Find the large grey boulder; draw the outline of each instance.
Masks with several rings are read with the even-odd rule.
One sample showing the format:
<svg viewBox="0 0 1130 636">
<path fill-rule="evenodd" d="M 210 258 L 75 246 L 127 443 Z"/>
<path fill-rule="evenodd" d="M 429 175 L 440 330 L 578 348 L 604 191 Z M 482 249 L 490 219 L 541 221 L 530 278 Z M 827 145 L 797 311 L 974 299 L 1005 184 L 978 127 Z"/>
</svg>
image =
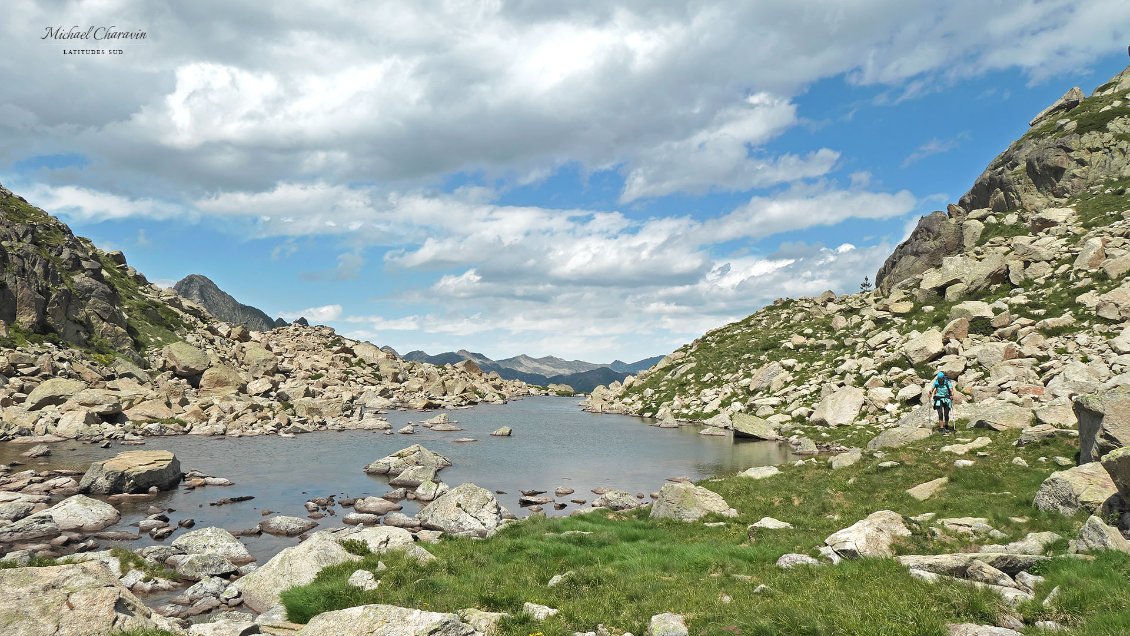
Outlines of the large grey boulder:
<svg viewBox="0 0 1130 636">
<path fill-rule="evenodd" d="M 80 483 L 80 490 L 86 493 L 97 494 L 142 493 L 155 486 L 161 490 L 168 490 L 176 486 L 182 478 L 179 460 L 169 451 L 156 450 L 154 451 L 130 451 L 119 454 L 111 459 L 93 463 L 84 475 Z"/>
<path fill-rule="evenodd" d="M 866 557 L 890 557 L 894 555 L 892 547 L 895 540 L 902 537 L 909 537 L 911 533 L 900 514 L 887 510 L 874 512 L 864 519 L 825 538 L 825 544 L 833 549 L 841 557 L 851 559 Z"/>
<path fill-rule="evenodd" d="M 1124 447 L 1107 453 L 1101 460 L 1101 464 L 1110 476 L 1122 498 L 1124 502 L 1130 503 L 1130 447 Z"/>
<path fill-rule="evenodd" d="M 23 406 L 30 411 L 38 410 L 50 405 L 60 405 L 88 387 L 83 381 L 63 378 L 51 378 L 39 384 L 28 395 Z"/>
<path fill-rule="evenodd" d="M 686 482 L 664 484 L 651 510 L 650 519 L 673 519 L 681 521 L 696 521 L 710 514 L 717 514 L 729 517 L 737 517 L 737 512 L 718 494 L 705 488 Z"/>
<path fill-rule="evenodd" d="M 369 514 L 382 515 L 392 511 L 402 510 L 402 505 L 398 503 L 379 497 L 372 496 L 357 500 L 354 504 L 354 508 L 357 512 Z"/>
<path fill-rule="evenodd" d="M 438 613 L 387 605 L 365 605 L 318 614 L 299 632 L 298 636 L 470 636 L 476 633 L 473 627 L 462 622 L 457 614 Z"/>
<path fill-rule="evenodd" d="M 892 289 L 899 283 L 940 265 L 944 256 L 955 253 L 961 249 L 963 238 L 960 224 L 953 219 L 947 218 L 946 213 L 938 211 L 921 218 L 909 237 L 897 247 L 884 263 L 875 278 L 876 287 L 886 292 Z"/>
<path fill-rule="evenodd" d="M 364 542 L 372 553 L 377 554 L 389 551 L 408 549 L 414 545 L 413 535 L 407 530 L 402 528 L 382 525 L 364 528 L 350 534 L 341 534 L 338 538 L 342 540 L 356 540 Z"/>
<path fill-rule="evenodd" d="M 278 371 L 278 359 L 276 355 L 258 343 L 250 342 L 243 345 L 242 350 L 242 356 L 243 364 L 249 374 L 254 378 L 259 378 L 267 376 L 272 376 Z"/>
<path fill-rule="evenodd" d="M 413 467 L 426 467 L 432 469 L 433 474 L 444 468 L 453 465 L 447 458 L 431 451 L 418 444 L 413 445 L 370 463 L 364 469 L 366 473 L 372 474 L 396 476 Z"/>
<path fill-rule="evenodd" d="M 96 532 L 116 523 L 120 520 L 120 514 L 116 508 L 109 504 L 80 494 L 72 496 L 47 509 L 42 513 L 51 517 L 62 531 L 73 531 Z"/>
<path fill-rule="evenodd" d="M 180 631 L 171 621 L 153 612 L 121 584 L 105 564 L 97 561 L 46 567 L 26 567 L 0 570 L 0 625 L 4 634 L 23 636 L 97 636 L 122 631 L 166 630 L 175 633 Z"/>
<path fill-rule="evenodd" d="M 203 373 L 211 364 L 209 357 L 204 351 L 185 342 L 177 342 L 167 345 L 163 350 L 163 356 L 167 368 L 171 370 L 177 375 L 183 377 L 197 376 Z"/>
<path fill-rule="evenodd" d="M 733 434 L 735 438 L 742 438 L 766 440 L 772 441 L 780 439 L 776 429 L 772 424 L 762 418 L 753 415 L 742 413 L 735 413 L 732 418 L 732 422 Z"/>
<path fill-rule="evenodd" d="M 903 347 L 903 352 L 907 359 L 912 365 L 916 365 L 932 361 L 944 355 L 944 339 L 942 333 L 936 329 L 930 329 L 925 332 L 910 339 Z"/>
<path fill-rule="evenodd" d="M 1035 496 L 1034 503 L 1040 510 L 1057 511 L 1070 517 L 1081 509 L 1093 514 L 1102 511 L 1117 494 L 1117 489 L 1111 477 L 1101 464 L 1093 462 L 1061 471 L 1054 472 L 1043 483 Z"/>
<path fill-rule="evenodd" d="M 234 564 L 241 564 L 250 562 L 254 559 L 244 544 L 230 532 L 222 528 L 214 527 L 207 527 L 183 534 L 173 541 L 171 546 L 187 554 L 218 554 Z"/>
<path fill-rule="evenodd" d="M 1120 386 L 1105 392 L 1078 397 L 1074 403 L 1074 411 L 1078 420 L 1078 428 L 1080 436 L 1080 463 L 1097 461 L 1104 455 L 1116 449 L 1130 445 L 1130 387 Z"/>
<path fill-rule="evenodd" d="M 915 426 L 899 426 L 885 430 L 867 443 L 868 450 L 876 450 L 884 448 L 898 448 L 923 439 L 929 438 L 931 434 L 931 429 Z"/>
<path fill-rule="evenodd" d="M 1077 539 L 1078 550 L 1082 552 L 1090 552 L 1102 550 L 1114 550 L 1130 554 L 1130 541 L 1123 537 L 1119 530 L 1108 525 L 1095 515 L 1091 515 L 1080 529 Z"/>
<path fill-rule="evenodd" d="M 416 516 L 422 526 L 429 529 L 441 530 L 455 536 L 468 536 L 484 538 L 494 534 L 509 515 L 490 491 L 470 483 L 464 483 L 453 488 L 420 510 Z"/>
<path fill-rule="evenodd" d="M 254 611 L 263 612 L 280 603 L 279 595 L 284 589 L 309 584 L 324 567 L 361 559 L 357 556 L 348 553 L 331 534 L 319 531 L 298 545 L 283 550 L 254 571 L 238 580 L 233 584 L 241 593 L 245 604 Z"/>
<path fill-rule="evenodd" d="M 318 522 L 311 519 L 280 515 L 276 515 L 260 522 L 259 527 L 263 532 L 274 535 L 289 536 L 297 536 L 306 532 L 317 526 Z"/>
<path fill-rule="evenodd" d="M 45 540 L 59 536 L 62 532 L 58 525 L 51 516 L 41 512 L 23 518 L 11 524 L 0 527 L 0 543 L 13 543 L 29 541 L 37 539 Z"/>
<path fill-rule="evenodd" d="M 173 564 L 178 576 L 185 579 L 197 581 L 212 577 L 225 577 L 233 573 L 238 569 L 235 565 L 219 554 L 189 554 L 170 557 L 169 562 Z"/>
<path fill-rule="evenodd" d="M 852 423 L 858 415 L 863 405 L 866 396 L 864 390 L 853 386 L 845 386 L 828 395 L 820 401 L 810 419 L 812 423 L 819 425 L 838 426 Z"/>
<path fill-rule="evenodd" d="M 219 395 L 236 393 L 244 390 L 247 383 L 237 370 L 227 365 L 218 365 L 208 368 L 203 374 L 199 382 L 199 389 L 203 394 L 212 395 Z"/>
<path fill-rule="evenodd" d="M 641 505 L 640 501 L 631 493 L 623 490 L 614 489 L 603 493 L 594 500 L 592 505 L 595 507 L 604 508 L 614 511 L 620 511 L 635 508 Z"/>
</svg>

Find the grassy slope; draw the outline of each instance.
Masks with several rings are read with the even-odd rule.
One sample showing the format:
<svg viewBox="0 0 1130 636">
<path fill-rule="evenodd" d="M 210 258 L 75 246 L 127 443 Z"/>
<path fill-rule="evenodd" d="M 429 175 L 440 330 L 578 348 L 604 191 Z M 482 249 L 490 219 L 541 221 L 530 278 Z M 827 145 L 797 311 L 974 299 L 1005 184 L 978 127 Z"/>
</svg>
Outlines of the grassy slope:
<svg viewBox="0 0 1130 636">
<path fill-rule="evenodd" d="M 102 264 L 107 282 L 119 293 L 126 316 L 127 330 L 138 352 L 182 339 L 178 334 L 187 330 L 184 321 L 169 307 L 146 296 L 142 291 L 142 285 L 111 261 L 105 253 L 95 248 L 89 239 L 73 236 L 64 224 L 42 210 L 15 197 L 0 198 L 0 214 L 4 219 L 31 227 L 33 248 L 47 260 L 53 262 L 62 275 L 62 284 L 74 291 L 72 277 L 51 250 L 72 242 L 79 252 L 88 252 Z M 0 347 L 11 348 L 37 342 L 49 341 L 64 344 L 55 333 L 30 333 L 15 326 L 10 337 L 0 340 Z M 105 362 L 119 354 L 110 344 L 95 337 L 82 349 Z"/>
<path fill-rule="evenodd" d="M 504 625 L 504 633 L 553 635 L 592 630 L 599 622 L 618 632 L 643 633 L 650 615 L 671 611 L 685 614 L 693 634 L 943 634 L 946 622 L 992 623 L 1006 608 L 993 593 L 955 584 L 930 585 L 914 580 L 892 560 L 866 560 L 816 568 L 778 569 L 774 563 L 783 553 L 814 553 L 826 536 L 881 508 L 908 515 L 934 511 L 941 517 L 988 515 L 991 524 L 1014 540 L 1032 531 L 1052 530 L 1071 538 L 1083 520 L 1042 513 L 1030 505 L 1034 494 L 1054 466 L 1038 458 L 1074 454 L 1073 442 L 1053 441 L 1017 449 L 1010 444 L 1016 433 L 989 433 L 995 440 L 973 468 L 953 468 L 954 454 L 935 452 L 954 438 L 933 438 L 835 472 L 824 463 L 786 468 L 782 475 L 756 482 L 732 476 L 706 482 L 741 513 L 718 528 L 649 520 L 645 511 L 623 514 L 591 514 L 561 519 L 533 519 L 510 526 L 488 541 L 446 540 L 431 548 L 439 560 L 425 567 L 393 554 L 379 556 L 389 567 L 378 590 L 366 593 L 345 584 L 356 563 L 325 569 L 313 584 L 286 592 L 283 598 L 292 619 L 303 623 L 317 613 L 366 603 L 385 603 L 446 612 L 471 607 L 514 614 Z M 1071 623 L 1078 634 L 1130 633 L 1130 556 L 1108 554 L 1093 562 L 1052 563 L 1043 569 L 1049 580 L 1039 599 L 1057 584 L 1064 586 L 1060 600 L 1047 609 L 1036 604 L 1023 610 L 1029 617 L 1052 618 Z M 998 541 L 954 537 L 935 540 L 924 526 L 898 548 L 900 553 L 948 553 Z M 907 487 L 945 475 L 952 482 L 933 500 L 918 502 L 903 492 Z M 526 600 L 561 609 L 558 616 L 540 624 L 519 614 Z M 746 527 L 765 515 L 794 524 L 794 530 L 756 530 L 750 542 Z M 548 589 L 548 578 L 567 571 L 576 573 L 563 584 Z M 902 463 L 893 469 L 878 469 L 877 462 L 891 458 Z M 361 566 L 376 570 L 377 556 L 368 556 Z M 1026 458 L 1029 469 L 1009 463 L 1015 456 Z M 593 534 L 560 536 L 569 529 Z M 769 586 L 765 593 L 754 592 L 760 583 Z M 1052 548 L 1062 554 L 1066 542 Z"/>
</svg>

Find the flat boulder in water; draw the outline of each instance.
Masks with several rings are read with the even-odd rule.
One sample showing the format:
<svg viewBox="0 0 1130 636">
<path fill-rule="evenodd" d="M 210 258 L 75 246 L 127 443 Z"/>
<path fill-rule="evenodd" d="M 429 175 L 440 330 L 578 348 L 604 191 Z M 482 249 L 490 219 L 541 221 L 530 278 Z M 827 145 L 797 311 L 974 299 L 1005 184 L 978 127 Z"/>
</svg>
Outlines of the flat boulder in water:
<svg viewBox="0 0 1130 636">
<path fill-rule="evenodd" d="M 260 522 L 259 527 L 263 532 L 274 535 L 291 536 L 297 536 L 312 529 L 319 524 L 314 520 L 280 515 L 272 517 Z"/>
<path fill-rule="evenodd" d="M 732 416 L 732 421 L 733 433 L 735 438 L 755 439 L 772 441 L 780 439 L 776 429 L 767 420 L 753 415 L 742 413 L 737 413 Z"/>
<path fill-rule="evenodd" d="M 169 451 L 154 450 L 150 451 L 130 451 L 121 453 L 111 459 L 92 463 L 80 482 L 80 490 L 85 493 L 98 494 L 143 493 L 156 486 L 159 490 L 169 490 L 176 486 L 182 478 L 179 460 Z"/>
</svg>

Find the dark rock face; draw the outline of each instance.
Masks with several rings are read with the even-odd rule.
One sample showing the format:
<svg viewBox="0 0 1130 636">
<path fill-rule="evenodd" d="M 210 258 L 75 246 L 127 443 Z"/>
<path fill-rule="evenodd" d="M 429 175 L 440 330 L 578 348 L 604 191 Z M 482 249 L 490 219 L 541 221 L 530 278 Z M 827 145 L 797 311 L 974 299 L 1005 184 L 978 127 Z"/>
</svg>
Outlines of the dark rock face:
<svg viewBox="0 0 1130 636">
<path fill-rule="evenodd" d="M 1026 210 L 1035 212 L 1062 205 L 1092 186 L 1123 177 L 1130 163 L 1130 140 L 1126 139 L 1130 123 L 1118 108 L 1102 108 L 1130 86 L 1130 68 L 1084 99 L 1079 89 L 1073 89 L 1031 121 L 1031 130 L 993 160 L 959 202 L 958 216 L 951 211 L 948 221 L 940 212 L 924 217 L 910 237 L 896 248 L 876 276 L 876 285 L 886 293 L 899 283 L 941 263 L 942 257 L 955 254 L 962 249 L 960 224 L 967 212 L 985 209 L 998 213 Z"/>
<path fill-rule="evenodd" d="M 944 256 L 956 253 L 961 249 L 962 243 L 961 229 L 959 224 L 942 212 L 935 212 L 920 219 L 918 224 L 907 240 L 900 244 L 884 263 L 876 276 L 876 285 L 885 292 L 901 281 L 922 273 L 940 265 Z"/>
<path fill-rule="evenodd" d="M 123 263 L 119 265 L 107 255 L 100 252 L 87 240 L 75 237 L 66 225 L 27 203 L 24 199 L 0 186 L 0 293 L 0 320 L 31 333 L 51 334 L 69 343 L 84 346 L 100 345 L 104 348 L 125 352 L 135 348 L 122 307 L 122 298 L 110 277 L 114 276 L 133 280 L 135 285 L 144 279 Z"/>
<path fill-rule="evenodd" d="M 286 322 L 280 318 L 272 319 L 264 312 L 256 308 L 240 303 L 233 297 L 222 290 L 212 281 L 203 275 L 191 274 L 175 284 L 174 289 L 177 294 L 202 306 L 217 319 L 235 325 L 242 325 L 253 331 L 267 331 L 276 327 L 287 326 Z"/>
</svg>

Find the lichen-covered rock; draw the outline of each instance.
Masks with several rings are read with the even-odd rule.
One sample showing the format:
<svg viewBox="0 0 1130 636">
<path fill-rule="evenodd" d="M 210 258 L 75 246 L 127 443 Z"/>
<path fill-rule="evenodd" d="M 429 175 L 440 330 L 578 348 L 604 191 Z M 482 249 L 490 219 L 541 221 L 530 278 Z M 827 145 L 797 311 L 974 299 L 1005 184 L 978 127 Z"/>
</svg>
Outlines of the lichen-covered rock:
<svg viewBox="0 0 1130 636">
<path fill-rule="evenodd" d="M 120 512 L 110 504 L 82 495 L 74 495 L 45 510 L 43 514 L 49 515 L 62 531 L 71 531 L 96 532 L 116 523 L 120 520 Z"/>
<path fill-rule="evenodd" d="M 673 519 L 681 521 L 696 521 L 709 514 L 717 514 L 729 517 L 737 516 L 737 512 L 718 494 L 705 488 L 686 482 L 665 484 L 652 507 L 650 518 L 657 519 Z"/>
<path fill-rule="evenodd" d="M 208 356 L 203 350 L 184 342 L 178 342 L 167 345 L 163 350 L 163 356 L 167 367 L 177 375 L 183 377 L 191 377 L 200 375 L 212 364 Z"/>
<path fill-rule="evenodd" d="M 121 453 L 111 459 L 93 463 L 84 475 L 80 483 L 80 490 L 86 493 L 97 494 L 142 493 L 154 486 L 161 490 L 168 490 L 176 486 L 182 478 L 179 460 L 169 451 L 153 450 L 155 451 L 130 451 Z"/>
<path fill-rule="evenodd" d="M 1098 463 L 1088 463 L 1065 470 L 1055 472 L 1044 481 L 1035 497 L 1034 504 L 1042 510 L 1049 511 L 1053 510 L 1069 516 L 1073 515 L 1081 509 L 1093 514 L 1102 511 L 1117 493 L 1117 488 L 1107 471 Z"/>
<path fill-rule="evenodd" d="M 603 493 L 594 500 L 592 505 L 595 507 L 604 508 L 615 511 L 625 510 L 638 507 L 642 504 L 633 494 L 622 490 L 614 489 Z"/>
<path fill-rule="evenodd" d="M 157 630 L 180 631 L 169 620 L 153 612 L 119 582 L 116 576 L 102 562 L 91 561 L 84 563 L 46 567 L 26 567 L 0 570 L 0 624 L 5 634 L 24 636 L 97 636 L 125 630 Z"/>
<path fill-rule="evenodd" d="M 237 370 L 227 365 L 215 365 L 204 371 L 199 382 L 199 388 L 201 392 L 211 395 L 228 394 L 240 392 L 246 387 L 246 382 Z"/>
<path fill-rule="evenodd" d="M 88 387 L 83 381 L 63 378 L 51 378 L 41 383 L 32 390 L 28 395 L 24 405 L 29 412 L 41 409 L 47 406 L 60 405 Z"/>
<path fill-rule="evenodd" d="M 929 438 L 931 434 L 930 429 L 916 426 L 898 426 L 884 431 L 867 443 L 868 450 L 876 450 L 886 448 L 898 448 L 923 439 Z"/>
<path fill-rule="evenodd" d="M 819 425 L 838 426 L 852 423 L 858 415 L 864 403 L 866 395 L 862 389 L 851 386 L 846 386 L 837 390 L 820 401 L 810 419 L 812 423 Z"/>
<path fill-rule="evenodd" d="M 373 635 L 388 636 L 473 636 L 475 629 L 461 621 L 458 615 L 433 612 L 387 605 L 364 605 L 315 615 L 300 632 L 298 636 L 369 636 Z"/>
<path fill-rule="evenodd" d="M 284 549 L 254 571 L 238 580 L 233 584 L 241 593 L 245 604 L 255 611 L 264 612 L 279 603 L 279 594 L 285 589 L 310 583 L 324 567 L 361 559 L 357 556 L 348 553 L 334 537 L 324 532 L 318 532 L 298 545 Z"/>
<path fill-rule="evenodd" d="M 1080 438 L 1080 463 L 1097 461 L 1108 453 L 1118 448 L 1130 446 L 1130 387 L 1123 386 L 1099 393 L 1078 397 L 1074 403 L 1074 411 L 1078 420 L 1078 427 Z"/>
<path fill-rule="evenodd" d="M 663 613 L 651 617 L 646 634 L 648 636 L 688 636 L 689 632 L 683 616 L 671 613 Z"/>
<path fill-rule="evenodd" d="M 892 545 L 896 539 L 910 536 L 911 532 L 906 526 L 902 516 L 892 511 L 884 510 L 873 513 L 864 519 L 825 538 L 825 544 L 833 549 L 841 557 L 851 559 L 867 557 L 889 557 L 894 555 Z"/>
<path fill-rule="evenodd" d="M 491 492 L 474 484 L 466 483 L 453 488 L 420 510 L 416 516 L 423 527 L 442 531 L 455 536 L 470 536 L 483 538 L 493 535 L 503 524 L 504 520 L 508 515 Z"/>
<path fill-rule="evenodd" d="M 1077 539 L 1078 548 L 1082 552 L 1089 552 L 1101 550 L 1114 550 L 1130 554 L 1130 541 L 1123 537 L 1118 529 L 1108 525 L 1095 515 L 1091 515 L 1080 529 Z"/>
<path fill-rule="evenodd" d="M 1124 447 L 1110 452 L 1102 457 L 1101 464 L 1110 476 L 1124 502 L 1130 503 L 1130 447 Z"/>
<path fill-rule="evenodd" d="M 735 413 L 732 418 L 732 422 L 733 434 L 735 438 L 741 438 L 756 439 L 772 441 L 780 439 L 776 429 L 773 425 L 764 419 L 756 416 L 744 413 Z"/>
<path fill-rule="evenodd" d="M 236 565 L 250 562 L 254 560 L 247 548 L 240 540 L 227 530 L 217 527 L 208 527 L 189 532 L 181 535 L 174 540 L 171 546 L 187 554 L 218 554 Z"/>
<path fill-rule="evenodd" d="M 318 525 L 318 522 L 311 519 L 280 515 L 277 515 L 266 519 L 260 522 L 259 526 L 262 531 L 269 534 L 285 536 L 297 536 L 312 529 Z"/>
</svg>

